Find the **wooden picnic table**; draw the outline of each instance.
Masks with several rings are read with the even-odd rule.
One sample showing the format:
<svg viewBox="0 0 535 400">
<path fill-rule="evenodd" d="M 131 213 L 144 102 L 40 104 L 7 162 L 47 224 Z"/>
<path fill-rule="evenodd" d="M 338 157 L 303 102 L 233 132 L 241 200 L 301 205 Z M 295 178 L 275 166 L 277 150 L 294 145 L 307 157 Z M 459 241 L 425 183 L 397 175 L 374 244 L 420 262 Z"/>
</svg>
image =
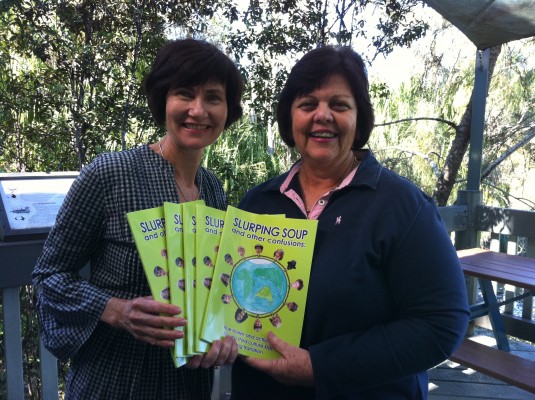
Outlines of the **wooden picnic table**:
<svg viewBox="0 0 535 400">
<path fill-rule="evenodd" d="M 506 254 L 478 248 L 459 250 L 457 253 L 461 262 L 463 270 L 465 274 L 479 278 L 494 280 L 535 291 L 535 259 L 526 257 Z"/>
<path fill-rule="evenodd" d="M 509 351 L 509 345 L 502 317 L 499 308 L 503 305 L 513 302 L 532 295 L 535 290 L 535 259 L 521 256 L 506 254 L 478 248 L 474 248 L 457 251 L 464 274 L 478 279 L 484 303 L 471 304 L 471 320 L 488 314 L 499 349 Z M 494 281 L 508 284 L 524 289 L 524 293 L 502 301 L 498 301 L 492 283 Z"/>
<path fill-rule="evenodd" d="M 502 316 L 499 309 L 502 305 L 533 295 L 535 291 L 535 259 L 491 251 L 478 248 L 457 251 L 465 276 L 470 276 L 478 279 L 483 298 L 483 303 L 470 304 L 471 320 L 488 314 L 497 344 L 497 349 L 477 343 L 466 337 L 461 346 L 449 359 L 531 392 L 535 394 L 535 361 L 528 360 L 511 354 L 508 340 Z M 498 301 L 492 285 L 493 281 L 512 285 L 524 289 L 523 293 L 512 298 L 501 301 Z"/>
</svg>

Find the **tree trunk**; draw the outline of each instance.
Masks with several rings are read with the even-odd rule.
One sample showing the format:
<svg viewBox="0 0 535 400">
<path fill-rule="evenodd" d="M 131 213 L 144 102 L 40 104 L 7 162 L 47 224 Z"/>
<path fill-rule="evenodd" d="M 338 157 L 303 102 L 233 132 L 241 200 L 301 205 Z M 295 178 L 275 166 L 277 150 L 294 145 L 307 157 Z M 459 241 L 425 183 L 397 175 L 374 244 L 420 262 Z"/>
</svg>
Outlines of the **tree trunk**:
<svg viewBox="0 0 535 400">
<path fill-rule="evenodd" d="M 467 150 L 470 141 L 472 113 L 473 91 L 460 123 L 457 127 L 455 137 L 452 143 L 441 174 L 437 181 L 433 196 L 438 206 L 446 206 L 454 185 L 456 181 L 459 169 Z M 498 57 L 501 51 L 501 45 L 490 48 L 489 65 L 489 72 L 488 82 L 490 83 L 496 63 Z"/>
</svg>

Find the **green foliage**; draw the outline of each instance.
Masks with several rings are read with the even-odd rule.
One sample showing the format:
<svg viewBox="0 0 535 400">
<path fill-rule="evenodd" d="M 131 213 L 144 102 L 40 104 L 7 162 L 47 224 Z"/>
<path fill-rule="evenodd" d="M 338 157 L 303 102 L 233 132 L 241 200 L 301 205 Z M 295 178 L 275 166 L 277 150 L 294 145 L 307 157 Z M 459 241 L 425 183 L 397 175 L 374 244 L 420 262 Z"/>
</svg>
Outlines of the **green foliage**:
<svg viewBox="0 0 535 400">
<path fill-rule="evenodd" d="M 520 192 L 511 190 L 515 188 L 529 188 L 527 181 L 533 166 L 533 137 L 535 133 L 535 67 L 532 61 L 535 54 L 535 39 L 523 41 L 524 45 L 506 45 L 502 51 L 503 56 L 498 62 L 495 75 L 491 83 L 487 103 L 487 125 L 485 135 L 485 156 L 482 167 L 484 179 L 486 200 L 490 204 L 505 207 L 517 207 L 535 209 L 534 192 L 527 190 Z M 503 158 L 503 154 L 507 154 L 522 140 L 532 137 L 524 146 L 517 149 L 508 158 Z M 503 159 L 497 167 L 496 162 Z"/>
<path fill-rule="evenodd" d="M 202 164 L 214 172 L 222 181 L 226 190 L 229 204 L 236 206 L 248 189 L 268 179 L 278 175 L 289 167 L 295 159 L 277 135 L 267 133 L 259 124 L 250 121 L 249 117 L 244 117 L 220 137 L 217 142 L 207 149 Z"/>
<path fill-rule="evenodd" d="M 380 18 L 377 27 L 381 34 L 373 38 L 373 46 L 377 49 L 377 53 L 381 53 L 388 54 L 396 47 L 410 46 L 416 40 L 424 36 L 429 28 L 427 22 L 420 20 L 416 23 L 408 23 L 409 17 L 412 16 L 412 9 L 418 5 L 418 0 L 412 0 L 404 2 L 388 1 L 381 2 L 385 10 L 385 13 L 388 18 Z"/>
<path fill-rule="evenodd" d="M 394 90 L 383 83 L 373 83 L 372 94 L 376 111 L 377 124 L 370 141 L 370 146 L 385 165 L 410 179 L 429 194 L 433 193 L 437 177 L 437 171 L 441 171 L 449 152 L 456 128 L 469 102 L 473 84 L 474 60 L 460 57 L 451 65 L 446 65 L 442 60 L 443 56 L 433 43 L 422 60 L 424 67 L 421 73 L 414 74 L 407 82 Z M 525 145 L 516 149 L 514 145 L 530 139 L 529 135 L 535 128 L 534 104 L 535 100 L 535 65 L 528 61 L 535 50 L 535 41 L 525 40 L 504 46 L 489 88 L 486 110 L 486 125 L 484 135 L 482 191 L 485 205 L 534 209 L 534 202 L 528 199 L 535 194 L 525 189 L 529 171 L 533 166 L 532 145 Z M 461 165 L 456 184 L 456 189 L 463 189 L 466 178 L 468 160 Z M 511 149 L 515 150 L 509 156 L 501 160 Z"/>
<path fill-rule="evenodd" d="M 272 122 L 274 94 L 279 92 L 291 65 L 300 54 L 320 44 L 332 43 L 349 44 L 358 37 L 365 37 L 367 25 L 361 13 L 374 7 L 378 19 L 374 38 L 382 43 L 378 52 L 389 52 L 395 44 L 408 45 L 426 30 L 426 23 L 405 18 L 418 3 L 414 0 L 347 1 L 339 0 L 334 3 L 311 0 L 295 1 L 251 0 L 245 9 L 241 9 L 232 0 L 183 2 L 124 0 L 120 2 L 51 0 L 46 2 L 27 0 L 19 2 L 3 2 L 0 8 L 0 171 L 31 171 L 78 170 L 99 153 L 131 147 L 154 138 L 157 133 L 146 107 L 141 87 L 141 81 L 149 68 L 155 53 L 169 34 L 208 37 L 214 41 L 223 43 L 239 64 L 247 83 L 245 104 L 256 113 L 259 124 L 266 129 Z"/>
<path fill-rule="evenodd" d="M 0 71 L 2 95 L 0 120 L 3 146 L 0 161 L 6 171 L 78 170 L 98 153 L 129 147 L 147 139 L 146 131 L 154 131 L 141 88 L 141 82 L 157 50 L 165 40 L 168 24 L 180 23 L 186 31 L 192 34 L 206 29 L 206 21 L 215 11 L 210 2 L 197 2 L 196 10 L 182 3 L 159 1 L 144 2 L 130 1 L 115 2 L 101 1 L 73 2 L 56 0 L 45 2 L 23 1 L 3 8 L 0 21 L 0 56 L 2 60 Z"/>
<path fill-rule="evenodd" d="M 227 27 L 224 36 L 227 49 L 231 52 L 242 66 L 247 85 L 246 101 L 249 107 L 254 110 L 260 123 L 268 126 L 273 117 L 273 100 L 282 87 L 290 68 L 303 53 L 320 45 L 332 44 L 341 45 L 351 45 L 360 39 L 377 45 L 374 56 L 391 52 L 394 47 L 402 45 L 407 46 L 424 34 L 428 26 L 426 22 L 414 16 L 413 10 L 421 4 L 416 0 L 354 0 L 318 1 L 314 0 L 290 1 L 267 0 L 263 1 L 251 0 L 240 20 L 241 24 Z M 373 14 L 374 18 L 369 20 L 366 16 Z"/>
</svg>

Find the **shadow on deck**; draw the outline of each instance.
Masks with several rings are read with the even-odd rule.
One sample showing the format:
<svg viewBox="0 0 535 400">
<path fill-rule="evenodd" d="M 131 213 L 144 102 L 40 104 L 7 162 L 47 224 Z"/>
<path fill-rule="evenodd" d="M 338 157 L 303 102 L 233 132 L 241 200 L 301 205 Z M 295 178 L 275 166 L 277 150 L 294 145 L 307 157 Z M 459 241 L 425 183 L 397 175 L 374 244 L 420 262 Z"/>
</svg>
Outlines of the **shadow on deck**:
<svg viewBox="0 0 535 400">
<path fill-rule="evenodd" d="M 451 361 L 447 360 L 429 371 L 429 400 L 471 400 L 478 399 L 493 400 L 497 399 L 504 400 L 535 400 L 535 394 L 526 391 L 500 381 Z M 511 353 L 521 356 L 528 359 L 535 360 L 535 345 L 520 341 L 510 337 Z M 474 339 L 479 342 L 491 346 L 495 346 L 496 342 L 492 335 L 492 332 L 481 328 L 476 328 Z"/>
</svg>

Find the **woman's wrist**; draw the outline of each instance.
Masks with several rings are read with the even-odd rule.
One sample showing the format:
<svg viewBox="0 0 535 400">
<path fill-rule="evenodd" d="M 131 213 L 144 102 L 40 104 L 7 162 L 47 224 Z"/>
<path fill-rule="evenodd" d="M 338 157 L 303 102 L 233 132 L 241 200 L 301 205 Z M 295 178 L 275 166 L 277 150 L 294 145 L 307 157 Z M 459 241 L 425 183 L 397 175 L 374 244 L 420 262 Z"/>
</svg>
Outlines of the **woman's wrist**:
<svg viewBox="0 0 535 400">
<path fill-rule="evenodd" d="M 122 311 L 124 304 L 127 300 L 122 299 L 114 297 L 111 297 L 108 301 L 100 318 L 100 320 L 108 324 L 113 327 L 120 328 L 120 323 Z"/>
</svg>

